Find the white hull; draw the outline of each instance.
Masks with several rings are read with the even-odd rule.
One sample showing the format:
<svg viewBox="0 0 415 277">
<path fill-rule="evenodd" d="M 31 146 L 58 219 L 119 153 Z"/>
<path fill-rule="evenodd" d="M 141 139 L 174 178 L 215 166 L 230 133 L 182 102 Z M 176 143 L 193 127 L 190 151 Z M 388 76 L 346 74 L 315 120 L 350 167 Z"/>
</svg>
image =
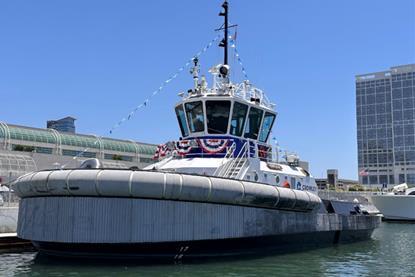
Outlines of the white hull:
<svg viewBox="0 0 415 277">
<path fill-rule="evenodd" d="M 415 220 L 415 195 L 375 195 L 371 197 L 373 203 L 376 207 L 383 215 L 385 219 L 394 220 Z"/>
</svg>

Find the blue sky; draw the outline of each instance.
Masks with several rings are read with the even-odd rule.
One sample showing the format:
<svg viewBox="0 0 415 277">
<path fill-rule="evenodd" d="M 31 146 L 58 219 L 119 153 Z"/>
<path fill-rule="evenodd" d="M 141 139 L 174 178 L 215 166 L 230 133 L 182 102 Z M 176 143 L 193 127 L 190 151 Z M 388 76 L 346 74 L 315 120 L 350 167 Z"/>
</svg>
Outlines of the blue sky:
<svg viewBox="0 0 415 277">
<path fill-rule="evenodd" d="M 134 117 L 109 134 L 111 127 L 152 94 L 154 90 L 215 36 L 214 29 L 220 26 L 222 20 L 217 16 L 222 0 L 142 1 L 17 1 L 0 1 L 0 121 L 37 127 L 45 127 L 46 120 L 71 115 L 77 118 L 78 133 L 94 134 L 155 143 L 159 143 L 178 138 L 179 134 L 172 106 L 179 100 L 177 93 L 191 87 L 192 79 L 187 70 L 150 101 L 147 107 L 138 111 Z M 278 118 L 273 132 L 282 148 L 295 151 L 305 160 L 309 161 L 314 176 L 322 176 L 327 168 L 338 168 L 341 177 L 357 179 L 357 155 L 354 76 L 358 74 L 386 70 L 391 66 L 415 62 L 415 0 L 365 0 L 334 1 L 330 0 L 242 1 L 230 0 L 230 20 L 238 25 L 237 46 L 252 83 L 266 91 L 269 98 L 277 104 Z M 202 73 L 222 59 L 222 50 L 215 47 L 201 57 Z M 232 53 L 230 59 L 235 80 L 241 80 L 242 74 Z"/>
</svg>

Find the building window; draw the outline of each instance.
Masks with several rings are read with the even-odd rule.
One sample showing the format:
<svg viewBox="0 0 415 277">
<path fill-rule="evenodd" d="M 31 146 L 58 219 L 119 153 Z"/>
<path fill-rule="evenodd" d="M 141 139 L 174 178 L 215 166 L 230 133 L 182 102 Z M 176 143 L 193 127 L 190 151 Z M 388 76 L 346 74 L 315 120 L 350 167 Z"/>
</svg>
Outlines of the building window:
<svg viewBox="0 0 415 277">
<path fill-rule="evenodd" d="M 29 152 L 33 152 L 35 151 L 35 147 L 34 146 L 20 145 L 12 145 L 12 150 L 14 151 Z"/>
<path fill-rule="evenodd" d="M 388 176 L 386 175 L 380 175 L 379 178 L 379 183 L 382 184 L 388 184 Z"/>
<path fill-rule="evenodd" d="M 62 151 L 62 155 L 65 156 L 74 156 L 83 157 L 92 158 L 96 158 L 96 153 L 94 152 L 86 152 L 73 150 L 63 149 Z"/>
<path fill-rule="evenodd" d="M 38 153 L 48 154 L 52 154 L 53 150 L 52 148 L 42 147 L 35 147 L 35 152 Z"/>
<path fill-rule="evenodd" d="M 375 185 L 379 184 L 378 180 L 378 176 L 376 175 L 371 175 L 373 176 L 369 176 L 369 182 L 371 185 Z"/>
<path fill-rule="evenodd" d="M 115 154 L 104 154 L 104 159 L 110 160 L 123 161 L 127 161 L 131 162 L 133 161 L 133 157 L 132 156 L 128 156 Z"/>
<path fill-rule="evenodd" d="M 140 157 L 140 162 L 143 163 L 148 163 L 149 164 L 155 162 L 150 158 Z"/>
<path fill-rule="evenodd" d="M 405 175 L 403 174 L 399 174 L 399 181 L 400 185 L 401 183 L 405 183 Z"/>
<path fill-rule="evenodd" d="M 411 185 L 414 185 L 415 183 L 415 174 L 407 174 L 406 178 L 407 176 L 406 182 Z"/>
</svg>

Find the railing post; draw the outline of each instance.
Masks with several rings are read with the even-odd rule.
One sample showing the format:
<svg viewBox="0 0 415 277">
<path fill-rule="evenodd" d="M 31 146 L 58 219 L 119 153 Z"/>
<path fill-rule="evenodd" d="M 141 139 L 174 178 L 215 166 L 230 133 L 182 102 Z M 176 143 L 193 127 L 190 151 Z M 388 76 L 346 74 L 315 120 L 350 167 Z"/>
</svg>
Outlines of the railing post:
<svg viewBox="0 0 415 277">
<path fill-rule="evenodd" d="M 8 183 L 9 183 L 8 190 L 8 205 L 10 208 L 11 204 L 11 184 L 10 186 L 12 173 L 10 170 L 9 174 L 9 178 Z"/>
</svg>

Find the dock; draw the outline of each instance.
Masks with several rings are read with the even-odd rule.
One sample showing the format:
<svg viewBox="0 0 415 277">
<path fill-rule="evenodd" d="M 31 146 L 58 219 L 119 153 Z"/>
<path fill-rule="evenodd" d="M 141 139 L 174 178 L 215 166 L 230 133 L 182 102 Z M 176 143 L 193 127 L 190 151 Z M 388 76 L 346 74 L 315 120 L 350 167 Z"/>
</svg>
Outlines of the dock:
<svg viewBox="0 0 415 277">
<path fill-rule="evenodd" d="M 21 239 L 17 237 L 17 233 L 0 233 L 0 251 L 15 250 L 26 250 L 33 249 L 33 247 L 30 241 Z"/>
</svg>

